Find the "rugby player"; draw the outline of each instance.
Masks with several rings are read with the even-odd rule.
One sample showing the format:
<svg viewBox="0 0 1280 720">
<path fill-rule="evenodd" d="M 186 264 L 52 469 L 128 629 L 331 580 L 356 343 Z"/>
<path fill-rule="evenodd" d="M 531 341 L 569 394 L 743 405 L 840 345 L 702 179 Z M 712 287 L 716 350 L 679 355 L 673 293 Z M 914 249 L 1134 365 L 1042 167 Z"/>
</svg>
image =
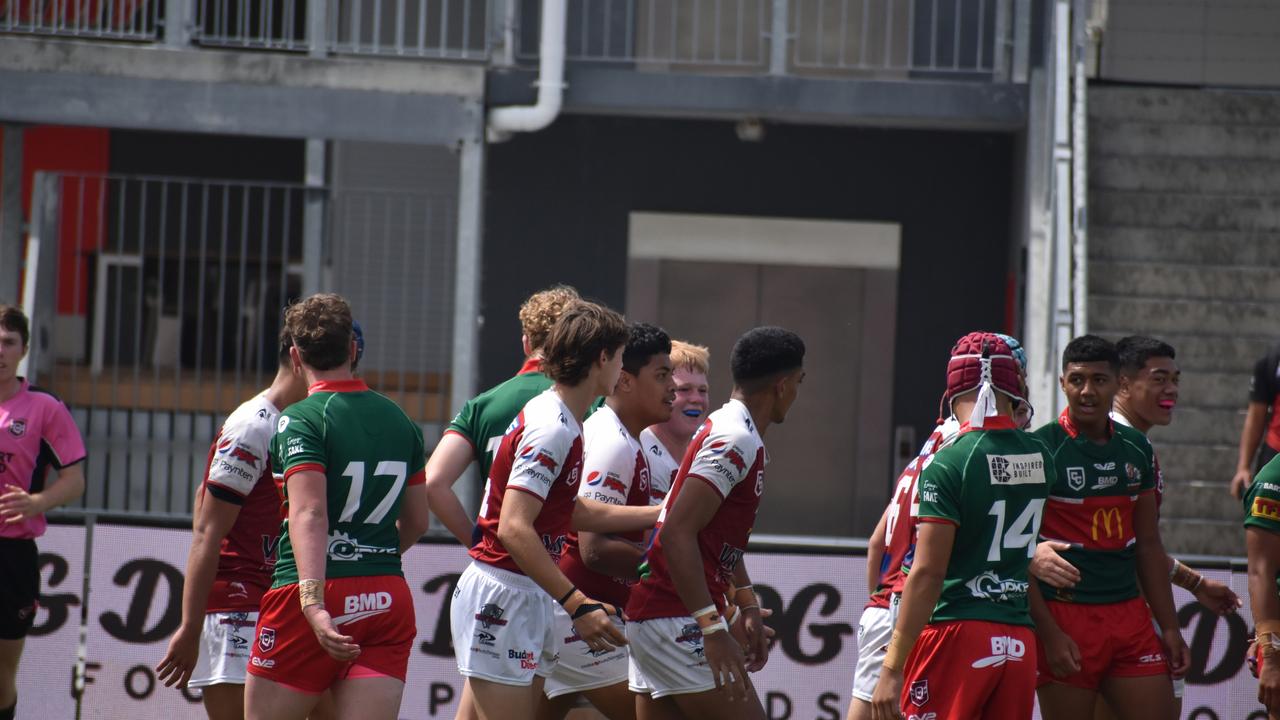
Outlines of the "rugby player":
<svg viewBox="0 0 1280 720">
<path fill-rule="evenodd" d="M 66 406 L 53 395 L 30 384 L 16 372 L 29 347 L 29 323 L 24 313 L 16 307 L 0 304 L 0 582 L 0 720 L 14 720 L 17 701 L 16 676 L 26 637 L 31 629 L 38 605 L 39 581 L 36 541 L 46 530 L 45 512 L 77 499 L 84 491 L 83 461 L 86 455 L 82 437 Z M 46 482 L 50 467 L 56 472 L 55 480 Z"/>
<path fill-rule="evenodd" d="M 193 520 L 193 536 L 186 567 L 182 604 L 182 623 L 169 642 L 167 653 L 155 669 L 166 686 L 201 688 L 204 708 L 210 720 L 238 720 L 244 718 L 244 690 L 250 645 L 262 596 L 270 585 L 280 527 L 280 502 L 271 471 L 269 447 L 281 409 L 306 397 L 305 380 L 294 372 L 290 356 L 292 341 L 282 327 L 279 342 L 277 374 L 269 387 L 241 405 L 228 416 L 210 448 L 205 475 L 197 494 Z"/>
<path fill-rule="evenodd" d="M 1005 341 L 993 333 L 970 333 L 956 342 L 947 366 L 947 389 L 942 402 L 960 424 L 959 437 L 922 468 L 919 479 L 918 535 L 911 570 L 903 588 L 898 617 L 872 697 L 872 717 L 878 720 L 896 720 L 903 715 L 950 720 L 1023 720 L 1032 717 L 1034 670 L 1026 654 L 1036 648 L 1027 602 L 1028 570 L 1053 469 L 1042 443 L 1016 428 L 1013 403 L 1025 401 L 1018 365 Z"/>
<path fill-rule="evenodd" d="M 647 556 L 647 575 L 633 588 L 627 604 L 627 635 L 631 643 L 631 689 L 637 693 L 637 716 L 642 720 L 666 718 L 761 720 L 765 714 L 747 673 L 761 669 L 767 661 L 768 639 L 743 556 L 764 488 L 764 471 L 767 460 L 763 436 L 771 424 L 784 422 L 804 378 L 804 343 L 798 335 L 778 327 L 758 327 L 739 337 L 731 353 L 731 371 L 734 383 L 730 401 L 709 416 L 688 447 L 673 486 L 664 503 L 664 513 Z M 731 635 L 723 613 L 730 602 L 741 611 L 746 649 Z M 733 599 L 724 597 L 731 584 L 736 588 Z"/>
<path fill-rule="evenodd" d="M 398 406 L 351 375 L 351 365 L 357 356 L 350 309 L 345 300 L 334 294 L 316 294 L 286 309 L 285 326 L 294 344 L 290 352 L 293 367 L 307 379 L 309 396 L 281 412 L 271 444 L 271 463 L 283 487 L 287 516 L 282 526 L 272 587 L 263 597 L 250 659 L 245 699 L 248 720 L 286 720 L 306 717 L 325 689 L 332 689 L 337 716 L 393 720 L 399 711 L 410 650 L 416 631 L 412 598 L 402 573 L 400 555 L 425 532 L 429 518 L 424 479 L 425 451 L 420 429 Z"/>
<path fill-rule="evenodd" d="M 648 455 L 651 472 L 651 493 L 659 502 L 671 488 L 688 445 L 709 410 L 709 350 L 705 347 L 673 339 L 670 358 L 675 385 L 675 397 L 670 418 L 664 422 L 654 424 L 641 432 L 639 440 Z"/>
<path fill-rule="evenodd" d="M 578 302 L 565 309 L 552 329 L 544 347 L 542 366 L 555 385 L 527 403 L 503 438 L 495 457 L 478 521 L 482 539 L 470 551 L 473 560 L 459 580 L 451 605 L 452 639 L 460 673 L 466 678 L 479 718 L 533 718 L 545 677 L 553 671 L 560 642 L 554 635 L 552 603 L 557 602 L 568 613 L 577 632 L 590 650 L 602 653 L 627 641 L 608 616 L 621 614 L 616 606 L 590 597 L 566 578 L 557 565 L 570 529 L 602 533 L 619 533 L 646 529 L 656 522 L 658 507 L 616 506 L 576 496 L 582 468 L 581 421 L 596 397 L 609 394 L 618 382 L 628 330 L 620 315 L 594 303 Z"/>
<path fill-rule="evenodd" d="M 953 415 L 937 425 L 918 453 L 900 475 L 888 504 L 869 541 L 867 569 L 869 600 L 860 617 L 858 631 L 858 657 L 855 669 L 852 696 L 846 720 L 869 720 L 871 716 L 871 699 L 896 620 L 902 590 L 913 559 L 917 530 L 916 509 L 919 503 L 917 484 L 920 470 L 938 450 L 951 444 L 958 435 L 959 424 Z M 1029 568 L 1033 575 L 1058 586 L 1068 586 L 1079 580 L 1078 571 L 1056 553 L 1070 546 L 1064 543 L 1041 542 Z M 1009 347 L 1018 364 L 1025 392 L 1026 356 L 1021 344 L 1011 336 L 997 334 Z M 1014 416 L 1018 429 L 1025 429 L 1032 416 L 1030 403 L 1016 402 Z"/>
<path fill-rule="evenodd" d="M 603 406 L 584 423 L 583 478 L 578 490 L 579 497 L 617 505 L 655 505 L 662 501 L 651 492 L 652 472 L 637 435 L 647 426 L 670 419 L 675 388 L 670 357 L 673 345 L 664 330 L 641 322 L 630 327 L 618 384 Z M 582 695 L 611 720 L 635 718 L 635 700 L 628 687 L 628 655 L 624 646 L 593 652 L 577 634 L 566 611 L 556 607 L 554 637 L 560 642 L 558 663 L 545 685 L 545 696 L 538 713 L 539 720 L 561 720 Z M 623 608 L 643 554 L 644 532 L 613 536 L 583 531 L 569 534 L 559 565 L 567 578 L 589 596 Z"/>
<path fill-rule="evenodd" d="M 550 387 L 553 382 L 540 368 L 543 347 L 553 325 L 566 307 L 580 299 L 577 291 L 570 286 L 556 285 L 533 294 L 520 307 L 519 316 L 522 332 L 521 343 L 525 358 L 524 364 L 515 376 L 469 400 L 451 422 L 428 459 L 426 470 L 426 485 L 432 512 L 465 547 L 475 545 L 475 524 L 452 489 L 472 462 L 476 462 L 482 476 L 487 482 L 494 455 L 502 438 L 512 421 L 527 402 Z"/>
<path fill-rule="evenodd" d="M 1072 340 L 1063 351 L 1061 384 L 1068 405 L 1059 418 L 1034 433 L 1050 448 L 1056 470 L 1040 536 L 1071 543 L 1065 558 L 1082 571 L 1082 580 L 1068 591 L 1044 584 L 1031 590 L 1031 608 L 1039 641 L 1037 685 L 1042 716 L 1047 720 L 1089 717 L 1100 693 L 1120 718 L 1173 718 L 1174 707 L 1170 670 L 1181 676 L 1189 665 L 1189 652 L 1181 634 L 1167 577 L 1167 558 L 1159 533 L 1155 495 L 1156 477 L 1152 447 L 1143 434 L 1111 420 L 1109 414 L 1118 386 L 1119 356 L 1114 345 L 1096 336 L 1086 335 Z M 1152 614 L 1162 630 L 1159 639 L 1149 629 Z"/>
<path fill-rule="evenodd" d="M 1269 720 L 1280 720 L 1280 595 L 1277 590 L 1280 585 L 1280 460 L 1272 459 L 1258 473 L 1251 484 L 1245 488 L 1244 506 L 1245 514 L 1244 522 L 1248 563 L 1248 587 L 1251 607 L 1256 629 L 1256 644 L 1250 651 L 1259 682 L 1257 699 L 1267 708 Z"/>
</svg>

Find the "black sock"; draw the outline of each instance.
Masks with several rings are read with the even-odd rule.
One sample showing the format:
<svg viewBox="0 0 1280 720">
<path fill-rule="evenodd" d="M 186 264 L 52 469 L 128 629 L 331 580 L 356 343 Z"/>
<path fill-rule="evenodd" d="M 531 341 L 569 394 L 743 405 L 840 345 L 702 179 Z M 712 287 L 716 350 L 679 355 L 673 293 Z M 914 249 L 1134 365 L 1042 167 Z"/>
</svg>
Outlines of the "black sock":
<svg viewBox="0 0 1280 720">
<path fill-rule="evenodd" d="M 16 698 L 15 701 L 9 708 L 0 709 L 0 720 L 14 720 L 16 709 Z"/>
</svg>

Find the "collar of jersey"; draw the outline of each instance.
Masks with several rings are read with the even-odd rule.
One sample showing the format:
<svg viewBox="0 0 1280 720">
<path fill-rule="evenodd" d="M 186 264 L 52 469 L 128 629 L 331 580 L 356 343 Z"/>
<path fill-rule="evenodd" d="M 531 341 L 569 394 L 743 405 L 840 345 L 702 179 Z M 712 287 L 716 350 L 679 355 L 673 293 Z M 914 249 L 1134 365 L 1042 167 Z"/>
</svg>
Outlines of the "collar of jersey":
<svg viewBox="0 0 1280 720">
<path fill-rule="evenodd" d="M 541 372 L 541 358 L 535 356 L 526 359 L 524 363 L 518 371 L 517 375 L 521 375 L 530 373 Z"/>
<path fill-rule="evenodd" d="M 1079 431 L 1071 420 L 1069 414 L 1069 408 L 1064 408 L 1059 415 L 1058 422 L 1066 433 L 1074 440 L 1082 440 L 1094 445 L 1098 445 L 1091 440 L 1080 436 Z M 1116 434 L 1115 424 L 1109 414 L 1107 427 L 1110 443 L 1110 438 L 1114 438 Z"/>
<path fill-rule="evenodd" d="M 745 423 L 758 443 L 764 448 L 765 445 L 747 406 L 740 400 L 735 398 L 732 398 L 726 403 L 726 407 L 731 405 L 736 406 L 738 410 L 742 413 Z M 768 452 L 766 448 L 765 455 L 766 465 L 768 462 Z"/>
<path fill-rule="evenodd" d="M 1002 430 L 1013 430 L 1018 429 L 1012 417 L 1001 415 L 997 415 L 985 418 L 983 427 L 979 428 L 973 428 L 968 421 L 961 425 L 958 434 L 962 434 L 972 431 Z"/>
<path fill-rule="evenodd" d="M 308 394 L 312 394 L 320 392 L 358 392 L 370 390 L 363 379 L 355 378 L 346 380 L 325 380 L 319 381 L 308 387 Z"/>
</svg>

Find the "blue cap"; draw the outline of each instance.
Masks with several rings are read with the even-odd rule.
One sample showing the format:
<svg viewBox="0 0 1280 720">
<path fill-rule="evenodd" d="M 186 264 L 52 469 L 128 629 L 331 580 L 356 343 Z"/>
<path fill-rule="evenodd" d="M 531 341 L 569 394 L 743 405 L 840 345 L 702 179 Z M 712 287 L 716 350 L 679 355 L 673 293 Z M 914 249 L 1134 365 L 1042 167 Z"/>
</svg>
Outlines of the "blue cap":
<svg viewBox="0 0 1280 720">
<path fill-rule="evenodd" d="M 354 320 L 352 328 L 357 351 L 356 360 L 357 364 L 361 359 L 365 349 L 365 342 L 363 332 L 360 323 Z"/>
<path fill-rule="evenodd" d="M 1008 346 L 1012 354 L 1025 374 L 1027 367 L 1027 360 L 1024 348 L 1016 338 L 1005 334 L 996 333 Z"/>
</svg>

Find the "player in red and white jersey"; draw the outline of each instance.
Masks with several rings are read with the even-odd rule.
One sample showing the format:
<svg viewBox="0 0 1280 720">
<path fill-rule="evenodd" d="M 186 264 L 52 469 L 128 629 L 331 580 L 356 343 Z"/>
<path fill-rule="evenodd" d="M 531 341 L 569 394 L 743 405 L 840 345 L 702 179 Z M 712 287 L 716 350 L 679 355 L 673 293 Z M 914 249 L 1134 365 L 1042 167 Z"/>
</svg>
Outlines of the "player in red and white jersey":
<svg viewBox="0 0 1280 720">
<path fill-rule="evenodd" d="M 451 605 L 452 639 L 460 673 L 465 676 L 478 714 L 483 718 L 532 718 L 545 679 L 555 667 L 557 644 L 553 636 L 552 601 L 556 601 L 570 614 L 574 627 L 593 651 L 604 651 L 627 642 L 608 617 L 619 612 L 615 606 L 593 599 L 568 580 L 557 566 L 570 528 L 610 534 L 645 529 L 656 521 L 657 507 L 617 506 L 577 497 L 582 451 L 581 420 L 596 397 L 610 393 L 618 381 L 628 329 L 620 315 L 595 303 L 579 302 L 564 310 L 547 339 L 542 366 L 555 385 L 528 402 L 498 446 L 478 521 L 481 539 L 470 551 L 473 561 L 460 578 Z"/>
<path fill-rule="evenodd" d="M 186 570 L 182 604 L 182 623 L 172 637 L 166 654 L 156 668 L 160 680 L 167 686 L 202 688 L 204 708 L 211 720 L 230 720 L 244 717 L 244 691 L 249 653 L 261 598 L 270 585 L 281 522 L 281 504 L 269 460 L 269 446 L 281 410 L 307 396 L 306 381 L 294 373 L 290 360 L 291 337 L 282 330 L 280 335 L 277 373 L 271 385 L 230 413 L 211 446 L 205 474 L 197 494 L 193 522 L 193 535 Z"/>
<path fill-rule="evenodd" d="M 39 575 L 36 539 L 46 531 L 45 512 L 79 498 L 85 487 L 83 465 L 86 454 L 82 437 L 67 407 L 50 393 L 32 386 L 16 373 L 29 348 L 30 328 L 25 314 L 16 307 L 0 304 L 0 720 L 14 720 L 17 701 L 16 677 L 25 642 L 38 608 Z M 49 471 L 56 471 L 56 478 L 49 483 Z"/>
<path fill-rule="evenodd" d="M 707 376 L 709 372 L 709 348 L 673 339 L 670 357 L 675 386 L 675 398 L 670 419 L 653 425 L 640 432 L 639 441 L 647 453 L 652 476 L 651 491 L 656 501 L 661 501 L 673 484 L 682 459 L 690 441 L 702 423 L 709 409 L 709 388 Z"/>
<path fill-rule="evenodd" d="M 804 343 L 796 334 L 778 327 L 759 327 L 745 333 L 734 345 L 730 362 L 734 383 L 730 402 L 710 415 L 688 448 L 647 555 L 648 574 L 633 589 L 627 605 L 627 633 L 631 643 L 631 689 L 638 693 L 637 714 L 639 718 L 762 719 L 765 714 L 746 672 L 761 669 L 767 660 L 768 642 L 759 607 L 743 557 L 763 492 L 766 457 L 763 434 L 771 424 L 784 421 L 803 380 Z M 746 650 L 730 635 L 723 613 L 730 600 L 742 612 Z M 737 589 L 734 599 L 724 597 L 731 584 Z"/>
<path fill-rule="evenodd" d="M 578 497 L 615 505 L 648 506 L 662 502 L 651 494 L 651 467 L 636 435 L 644 428 L 671 415 L 674 392 L 670 358 L 672 344 L 666 333 L 653 325 L 631 324 L 618 383 L 606 402 L 584 424 L 583 482 L 579 483 Z M 555 636 L 559 642 L 559 660 L 545 687 L 546 698 L 539 709 L 538 720 L 561 720 L 582 694 L 611 720 L 628 720 L 635 717 L 635 700 L 628 688 L 628 656 L 625 646 L 593 651 L 577 634 L 566 611 L 555 607 Z M 621 608 L 625 605 L 643 555 L 645 532 L 608 535 L 584 531 L 570 534 L 559 565 L 565 576 L 587 595 Z M 621 630 L 621 619 L 614 620 Z"/>
</svg>

